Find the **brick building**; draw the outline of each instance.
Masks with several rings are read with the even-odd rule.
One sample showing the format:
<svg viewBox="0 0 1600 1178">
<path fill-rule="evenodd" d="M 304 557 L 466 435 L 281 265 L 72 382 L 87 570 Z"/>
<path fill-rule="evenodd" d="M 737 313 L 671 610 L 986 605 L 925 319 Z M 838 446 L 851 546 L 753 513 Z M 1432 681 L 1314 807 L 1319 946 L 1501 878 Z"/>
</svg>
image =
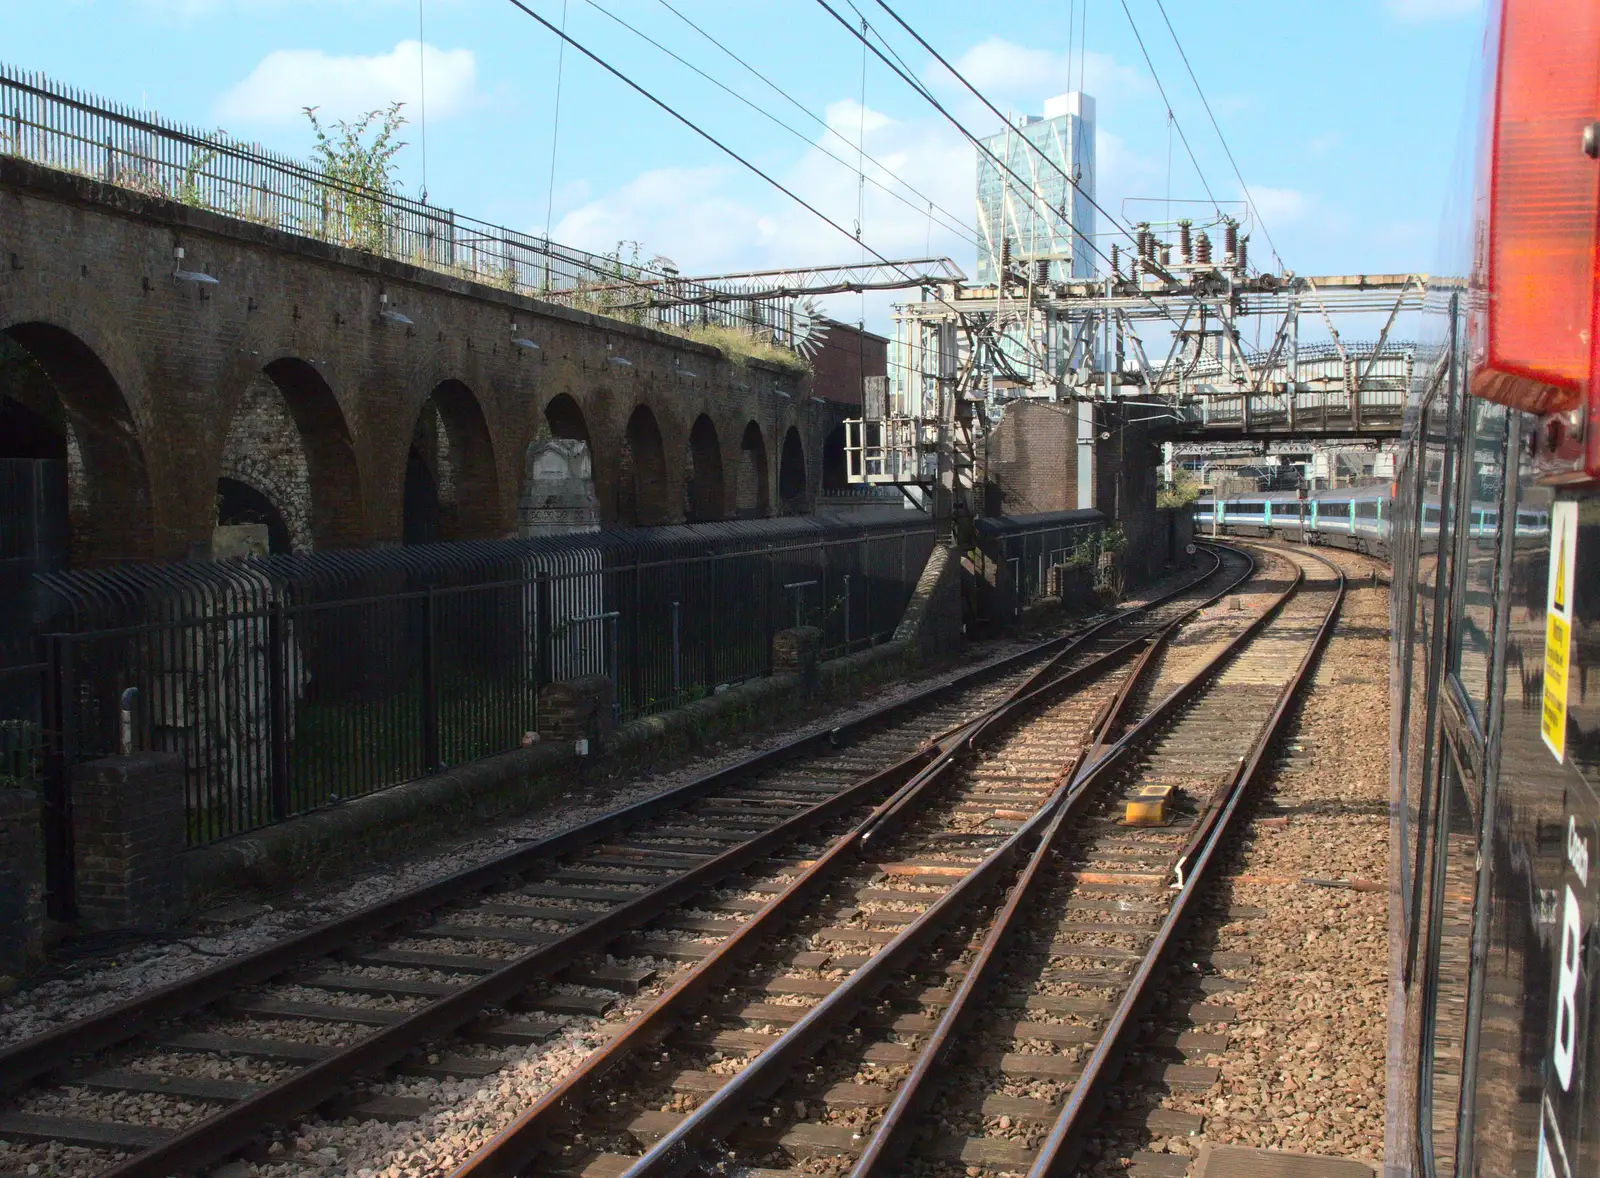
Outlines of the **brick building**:
<svg viewBox="0 0 1600 1178">
<path fill-rule="evenodd" d="M 859 416 L 863 398 L 864 377 L 885 376 L 888 370 L 888 338 L 830 318 L 823 321 L 826 330 L 821 349 L 812 356 L 811 393 L 826 402 L 835 420 L 823 440 L 820 490 L 838 492 L 846 487 L 843 419 Z"/>
</svg>

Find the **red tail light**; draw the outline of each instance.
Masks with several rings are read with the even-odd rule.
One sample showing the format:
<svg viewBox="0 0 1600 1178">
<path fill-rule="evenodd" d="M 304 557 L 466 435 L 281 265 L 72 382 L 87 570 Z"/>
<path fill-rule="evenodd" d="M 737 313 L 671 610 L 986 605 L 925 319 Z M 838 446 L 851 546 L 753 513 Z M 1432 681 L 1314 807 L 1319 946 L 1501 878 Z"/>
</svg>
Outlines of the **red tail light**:
<svg viewBox="0 0 1600 1178">
<path fill-rule="evenodd" d="M 1479 280 L 1486 289 L 1484 354 L 1471 386 L 1477 395 L 1535 413 L 1564 415 L 1569 444 L 1583 433 L 1600 429 L 1600 136 L 1600 90 L 1600 0 L 1501 0 L 1492 30 L 1498 40 L 1492 115 L 1489 131 L 1487 234 Z M 1589 438 L 1590 474 L 1600 474 L 1600 439 Z"/>
</svg>

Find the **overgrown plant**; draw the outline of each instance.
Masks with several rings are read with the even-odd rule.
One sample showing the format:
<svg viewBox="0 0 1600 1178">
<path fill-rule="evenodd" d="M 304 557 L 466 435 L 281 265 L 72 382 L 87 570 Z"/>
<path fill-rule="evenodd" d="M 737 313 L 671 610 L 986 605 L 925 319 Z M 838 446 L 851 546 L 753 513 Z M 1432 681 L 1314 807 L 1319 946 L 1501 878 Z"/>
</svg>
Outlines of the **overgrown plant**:
<svg viewBox="0 0 1600 1178">
<path fill-rule="evenodd" d="M 1157 508 L 1182 508 L 1190 506 L 1198 500 L 1200 493 L 1200 483 L 1187 470 L 1177 469 L 1172 481 L 1164 484 L 1158 489 L 1156 502 Z"/>
<path fill-rule="evenodd" d="M 374 253 L 384 253 L 388 226 L 388 198 L 394 194 L 394 157 L 405 144 L 394 137 L 407 120 L 400 114 L 403 103 L 394 102 L 351 121 L 337 120 L 331 130 L 322 124 L 313 105 L 303 109 L 317 139 L 313 150 L 330 185 L 325 204 L 326 234 L 340 244 Z"/>
</svg>

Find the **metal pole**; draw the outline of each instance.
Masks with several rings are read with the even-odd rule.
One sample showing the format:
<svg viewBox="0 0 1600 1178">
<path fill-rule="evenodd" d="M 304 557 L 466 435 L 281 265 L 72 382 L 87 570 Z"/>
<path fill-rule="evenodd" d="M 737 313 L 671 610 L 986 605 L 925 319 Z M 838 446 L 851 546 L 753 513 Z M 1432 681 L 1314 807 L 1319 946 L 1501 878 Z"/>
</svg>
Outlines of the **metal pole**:
<svg viewBox="0 0 1600 1178">
<path fill-rule="evenodd" d="M 423 655 L 422 708 L 422 758 L 425 769 L 431 772 L 438 769 L 440 762 L 439 717 L 437 683 L 436 648 L 434 629 L 435 602 L 434 591 L 431 586 L 422 600 L 424 645 Z"/>
<path fill-rule="evenodd" d="M 619 649 L 619 614 L 614 611 L 609 616 L 608 623 L 611 666 L 613 689 L 613 716 L 619 715 L 621 711 L 620 684 Z"/>
<path fill-rule="evenodd" d="M 845 653 L 849 654 L 851 643 L 851 574 L 843 574 L 844 599 L 843 603 L 844 647 Z"/>
<path fill-rule="evenodd" d="M 287 674 L 286 644 L 288 629 L 284 615 L 284 604 L 280 595 L 273 601 L 268 618 L 268 678 L 270 766 L 270 804 L 273 817 L 278 820 L 287 817 L 290 809 Z"/>
<path fill-rule="evenodd" d="M 681 656 L 680 633 L 680 602 L 675 600 L 671 604 L 670 610 L 671 620 L 671 660 L 672 690 L 675 697 L 681 692 Z"/>
</svg>

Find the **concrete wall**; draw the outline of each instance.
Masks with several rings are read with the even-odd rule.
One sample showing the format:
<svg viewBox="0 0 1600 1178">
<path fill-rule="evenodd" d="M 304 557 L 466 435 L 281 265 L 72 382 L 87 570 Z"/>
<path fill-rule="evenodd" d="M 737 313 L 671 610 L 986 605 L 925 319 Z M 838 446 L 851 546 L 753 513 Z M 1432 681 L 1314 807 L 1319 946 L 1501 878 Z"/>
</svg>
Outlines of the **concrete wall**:
<svg viewBox="0 0 1600 1178">
<path fill-rule="evenodd" d="M 282 519 L 291 548 L 349 547 L 402 541 L 407 481 L 433 484 L 439 504 L 427 538 L 472 539 L 515 535 L 529 445 L 551 435 L 587 440 L 605 524 L 681 522 L 691 504 L 722 502 L 722 514 L 769 514 L 776 508 L 786 437 L 794 430 L 788 486 L 805 485 L 788 509 L 805 509 L 816 490 L 830 415 L 794 375 L 761 363 L 733 364 L 712 349 L 661 332 L 599 317 L 9 159 L 0 159 L 0 331 L 27 351 L 49 377 L 28 408 L 60 425 L 72 481 L 72 562 L 204 555 L 213 537 L 220 477 L 237 480 L 264 496 Z M 706 446 L 690 439 L 702 416 L 720 461 L 721 493 L 707 489 Z M 185 250 L 182 268 L 216 277 L 214 286 L 174 278 L 176 248 Z M 512 346 L 513 337 L 538 342 L 537 351 Z"/>
</svg>

